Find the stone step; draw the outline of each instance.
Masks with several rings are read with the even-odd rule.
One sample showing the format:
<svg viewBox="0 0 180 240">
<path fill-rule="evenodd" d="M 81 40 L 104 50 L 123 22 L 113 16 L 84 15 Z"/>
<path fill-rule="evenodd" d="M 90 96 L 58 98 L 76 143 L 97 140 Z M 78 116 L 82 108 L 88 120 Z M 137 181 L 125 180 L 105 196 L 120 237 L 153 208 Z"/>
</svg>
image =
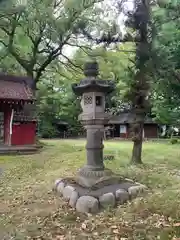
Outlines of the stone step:
<svg viewBox="0 0 180 240">
<path fill-rule="evenodd" d="M 22 146 L 24 147 L 20 146 L 21 147 L 15 146 L 1 146 L 0 149 L 0 155 L 26 155 L 24 154 L 28 155 L 37 153 L 38 150 L 39 152 L 39 148 L 35 146 Z"/>
</svg>

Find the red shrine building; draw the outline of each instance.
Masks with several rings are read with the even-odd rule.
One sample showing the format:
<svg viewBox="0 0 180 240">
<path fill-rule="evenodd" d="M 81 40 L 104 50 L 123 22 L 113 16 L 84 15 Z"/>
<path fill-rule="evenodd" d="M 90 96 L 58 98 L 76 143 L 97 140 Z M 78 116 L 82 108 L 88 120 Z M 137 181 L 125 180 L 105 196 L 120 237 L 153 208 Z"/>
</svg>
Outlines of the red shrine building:
<svg viewBox="0 0 180 240">
<path fill-rule="evenodd" d="M 33 111 L 34 107 L 35 99 L 33 93 L 33 79 L 26 77 L 20 77 L 0 74 L 0 136 L 1 146 L 15 146 L 34 145 L 36 140 L 36 122 L 35 112 Z"/>
</svg>

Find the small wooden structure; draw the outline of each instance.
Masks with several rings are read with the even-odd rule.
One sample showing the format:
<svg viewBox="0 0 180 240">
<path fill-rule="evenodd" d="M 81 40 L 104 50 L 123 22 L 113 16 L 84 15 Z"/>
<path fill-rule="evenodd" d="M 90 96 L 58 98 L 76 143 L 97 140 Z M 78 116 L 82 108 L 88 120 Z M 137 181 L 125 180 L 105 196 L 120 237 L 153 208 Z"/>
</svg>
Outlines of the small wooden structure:
<svg viewBox="0 0 180 240">
<path fill-rule="evenodd" d="M 133 117 L 131 113 L 129 112 L 123 112 L 116 116 L 113 116 L 109 122 L 109 124 L 113 125 L 114 127 L 113 135 L 117 138 L 127 138 L 127 139 L 131 137 L 130 131 L 130 125 L 133 121 Z M 146 117 L 144 125 L 143 134 L 143 138 L 151 139 L 154 138 L 158 138 L 158 124 L 155 122 L 154 122 L 152 118 L 148 117 Z"/>
<path fill-rule="evenodd" d="M 27 77 L 21 77 L 13 76 L 2 74 L 0 74 L 0 111 L 1 115 L 0 119 L 1 139 L 0 151 L 4 149 L 10 150 L 10 146 L 17 146 L 24 146 L 28 146 L 36 144 L 35 143 L 36 129 L 36 118 L 32 110 L 35 99 L 33 93 L 33 80 Z"/>
<path fill-rule="evenodd" d="M 58 121 L 54 122 L 55 128 L 56 126 L 57 133 L 57 137 L 62 138 L 67 138 L 68 134 L 68 129 L 69 125 L 68 122 L 60 120 L 56 120 Z"/>
</svg>

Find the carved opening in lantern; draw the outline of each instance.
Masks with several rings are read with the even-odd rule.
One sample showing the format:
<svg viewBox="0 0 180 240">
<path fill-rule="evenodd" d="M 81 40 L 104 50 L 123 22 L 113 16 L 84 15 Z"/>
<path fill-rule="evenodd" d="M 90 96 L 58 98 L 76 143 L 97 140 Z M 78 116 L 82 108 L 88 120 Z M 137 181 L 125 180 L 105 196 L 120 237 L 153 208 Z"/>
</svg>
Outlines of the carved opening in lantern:
<svg viewBox="0 0 180 240">
<path fill-rule="evenodd" d="M 84 105 L 87 105 L 92 104 L 92 96 L 86 95 L 84 97 Z"/>
<path fill-rule="evenodd" d="M 96 106 L 102 106 L 102 96 L 96 96 Z"/>
</svg>

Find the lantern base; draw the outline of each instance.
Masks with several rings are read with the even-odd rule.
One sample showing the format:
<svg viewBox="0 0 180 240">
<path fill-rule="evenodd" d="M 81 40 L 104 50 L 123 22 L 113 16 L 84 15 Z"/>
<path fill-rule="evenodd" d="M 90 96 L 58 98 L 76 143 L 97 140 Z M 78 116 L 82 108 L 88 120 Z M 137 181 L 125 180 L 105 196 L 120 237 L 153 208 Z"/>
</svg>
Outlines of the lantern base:
<svg viewBox="0 0 180 240">
<path fill-rule="evenodd" d="M 86 213 L 98 213 L 101 209 L 105 208 L 114 207 L 119 204 L 123 204 L 143 194 L 147 188 L 143 185 L 139 183 L 131 181 L 133 180 L 118 178 L 116 175 L 114 178 L 110 178 L 105 180 L 101 180 L 101 181 L 88 188 L 82 186 L 77 182 L 75 178 L 58 179 L 55 183 L 55 187 L 54 189 L 58 195 L 62 195 L 64 200 L 69 202 L 69 205 L 74 208 L 79 212 Z"/>
<path fill-rule="evenodd" d="M 108 182 L 114 180 L 115 180 L 114 175 L 112 171 L 108 169 L 96 168 L 94 169 L 90 167 L 86 166 L 82 167 L 77 174 L 76 182 L 81 186 L 83 187 L 90 188 L 96 185 L 97 184 L 104 183 L 108 181 Z"/>
</svg>

